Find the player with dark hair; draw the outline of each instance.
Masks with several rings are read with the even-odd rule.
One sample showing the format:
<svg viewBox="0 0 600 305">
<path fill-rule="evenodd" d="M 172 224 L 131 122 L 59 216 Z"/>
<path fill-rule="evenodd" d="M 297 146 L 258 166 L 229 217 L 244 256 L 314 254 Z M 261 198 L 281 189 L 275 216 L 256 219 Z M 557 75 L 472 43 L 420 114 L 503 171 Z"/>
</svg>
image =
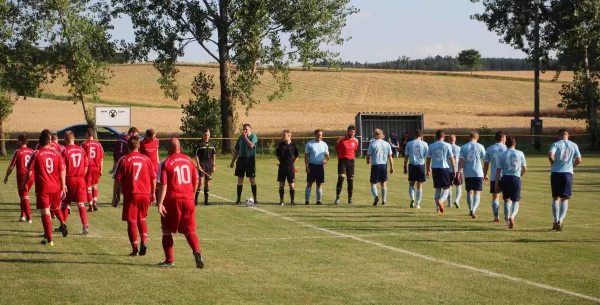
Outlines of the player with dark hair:
<svg viewBox="0 0 600 305">
<path fill-rule="evenodd" d="M 162 240 L 162 244 L 165 255 L 165 261 L 158 264 L 161 266 L 170 267 L 174 266 L 174 261 L 173 250 L 174 242 L 172 234 L 177 233 L 184 234 L 188 243 L 193 251 L 196 267 L 201 269 L 205 266 L 196 230 L 196 224 L 194 194 L 197 188 L 198 178 L 194 164 L 191 158 L 181 153 L 180 141 L 176 138 L 172 138 L 168 143 L 167 148 L 169 155 L 160 165 L 159 184 L 160 182 L 160 197 L 158 201 L 158 210 L 161 215 L 161 224 L 163 235 Z"/>
<path fill-rule="evenodd" d="M 292 134 L 290 130 L 285 129 L 282 133 L 283 141 L 278 144 L 275 154 L 279 162 L 278 171 L 279 192 L 280 200 L 280 205 L 284 206 L 284 189 L 286 180 L 288 181 L 290 197 L 292 207 L 295 203 L 295 163 L 299 157 L 299 151 L 297 145 L 291 141 Z"/>
<path fill-rule="evenodd" d="M 460 208 L 459 202 L 462 194 L 463 174 L 459 168 L 456 178 L 452 180 L 452 185 L 455 189 L 456 195 L 454 199 L 454 204 L 456 208 Z M 461 147 L 456 144 L 456 134 L 451 134 L 448 138 L 448 142 L 452 147 L 452 155 L 455 160 L 460 160 L 460 153 Z M 450 208 L 452 207 L 453 199 L 453 194 L 451 189 L 448 198 L 448 203 L 447 207 Z"/>
<path fill-rule="evenodd" d="M 65 198 L 62 203 L 61 210 L 66 223 L 69 215 L 68 210 L 70 203 L 74 202 L 77 204 L 82 225 L 82 234 L 87 235 L 88 233 L 88 225 L 87 212 L 84 204 L 87 198 L 86 193 L 86 183 L 85 179 L 86 173 L 89 167 L 89 163 L 85 150 L 81 147 L 75 144 L 75 137 L 72 131 L 65 131 L 65 138 L 64 138 L 66 145 L 62 153 L 66 168 L 66 180 L 67 192 Z"/>
<path fill-rule="evenodd" d="M 195 154 L 196 167 L 198 171 L 199 179 L 198 187 L 195 191 L 195 206 L 199 205 L 198 199 L 203 184 L 204 186 L 204 205 L 210 205 L 208 199 L 209 197 L 211 176 L 216 170 L 216 144 L 212 141 L 210 139 L 211 134 L 209 129 L 204 129 L 202 136 L 202 140 L 198 145 Z"/>
<path fill-rule="evenodd" d="M 55 150 L 51 148 L 50 136 L 44 133 L 40 136 L 39 143 L 40 149 L 34 152 L 27 167 L 27 172 L 20 187 L 25 190 L 26 184 L 32 174 L 35 178 L 36 200 L 36 207 L 41 210 L 41 216 L 44 229 L 44 238 L 40 244 L 53 246 L 52 230 L 52 226 L 50 214 L 50 209 L 55 210 L 55 214 L 61 223 L 61 231 L 64 238 L 68 235 L 67 227 L 60 209 L 60 203 L 61 199 L 66 193 L 65 174 L 65 165 L 62 157 Z"/>
<path fill-rule="evenodd" d="M 553 229 L 559 231 L 563 231 L 563 222 L 566 216 L 568 207 L 568 201 L 572 195 L 573 171 L 574 167 L 578 166 L 582 161 L 582 157 L 579 151 L 578 145 L 569 140 L 569 133 L 565 128 L 558 131 L 558 141 L 552 144 L 548 156 L 551 166 L 551 171 L 552 207 L 554 218 L 554 222 Z"/>
<path fill-rule="evenodd" d="M 464 169 L 465 184 L 465 188 L 467 192 L 467 201 L 470 211 L 469 215 L 473 218 L 477 218 L 476 211 L 480 203 L 480 194 L 483 188 L 483 184 L 484 176 L 481 163 L 485 157 L 485 150 L 484 146 L 478 143 L 479 135 L 477 131 L 472 131 L 469 136 L 470 141 L 462 146 L 460 151 L 459 172 Z"/>
<path fill-rule="evenodd" d="M 340 195 L 342 190 L 344 179 L 347 178 L 347 182 L 348 204 L 352 204 L 353 188 L 354 177 L 355 155 L 356 150 L 358 150 L 358 141 L 355 137 L 356 129 L 354 125 L 348 126 L 346 135 L 337 140 L 335 147 L 338 157 L 338 179 L 336 187 L 336 198 L 334 204 L 339 204 L 340 200 Z"/>
<path fill-rule="evenodd" d="M 488 180 L 490 183 L 490 194 L 492 194 L 492 209 L 494 216 L 494 222 L 499 222 L 499 204 L 500 193 L 502 189 L 501 180 L 498 185 L 499 189 L 497 193 L 495 179 L 496 178 L 495 171 L 497 167 L 499 158 L 501 154 L 507 150 L 505 143 L 506 141 L 506 137 L 502 131 L 498 131 L 495 135 L 495 144 L 489 147 L 486 151 L 483 170 L 484 174 L 484 180 L 487 184 Z M 490 169 L 490 176 L 488 176 L 488 169 Z"/>
<path fill-rule="evenodd" d="M 96 131 L 92 128 L 88 128 L 86 131 L 86 140 L 81 146 L 86 153 L 89 165 L 85 176 L 87 199 L 89 206 L 87 212 L 98 211 L 98 186 L 99 180 L 103 173 L 103 167 L 104 151 L 101 143 L 96 140 L 95 137 Z"/>
<path fill-rule="evenodd" d="M 158 175 L 159 157 L 159 141 L 156 137 L 156 131 L 153 129 L 147 129 L 145 133 L 145 137 L 143 139 L 140 143 L 140 147 L 139 152 L 144 155 L 148 157 L 151 161 L 154 170 Z M 154 197 L 156 198 L 159 196 L 157 195 Z"/>
<path fill-rule="evenodd" d="M 29 191 L 34 182 L 34 178 L 32 174 L 27 181 L 24 180 L 27 173 L 27 166 L 33 153 L 33 150 L 27 147 L 28 141 L 28 137 L 25 135 L 19 135 L 18 138 L 19 148 L 14 153 L 4 179 L 4 184 L 7 184 L 9 177 L 16 166 L 16 171 L 17 187 L 20 200 L 20 206 L 21 212 L 19 222 L 25 222 L 32 223 L 30 204 Z M 20 187 L 24 184 L 24 188 Z"/>
<path fill-rule="evenodd" d="M 52 133 L 51 138 L 51 147 L 55 150 L 60 154 L 62 154 L 62 153 L 65 148 L 65 146 L 64 146 L 59 143 L 59 139 L 57 133 Z"/>
<path fill-rule="evenodd" d="M 113 150 L 113 168 L 108 173 L 114 176 L 115 169 L 117 169 L 118 163 L 122 156 L 126 155 L 128 152 L 128 142 L 131 137 L 138 137 L 139 132 L 136 127 L 132 127 L 128 129 L 128 133 L 119 137 L 115 143 Z M 116 204 L 120 203 L 120 192 L 117 194 L 112 194 L 118 196 L 112 199 L 117 199 Z"/>
<path fill-rule="evenodd" d="M 423 191 L 423 183 L 426 182 L 425 160 L 429 147 L 427 143 L 422 140 L 423 136 L 423 130 L 417 130 L 416 135 L 416 139 L 407 143 L 404 156 L 404 174 L 408 174 L 409 188 L 410 208 L 415 208 L 415 201 L 416 203 L 416 208 L 421 208 L 420 204 L 422 199 Z M 416 199 L 415 196 L 415 185 L 417 186 L 416 195 Z"/>
<path fill-rule="evenodd" d="M 256 163 L 255 159 L 256 155 L 256 147 L 258 140 L 256 134 L 251 132 L 251 125 L 247 123 L 243 125 L 243 133 L 238 139 L 235 146 L 235 150 L 230 164 L 230 168 L 233 168 L 235 162 L 235 174 L 238 178 L 237 185 L 237 199 L 235 204 L 241 204 L 241 198 L 243 187 L 244 177 L 248 177 L 250 183 L 254 201 L 254 204 L 258 204 L 257 197 L 257 188 L 255 179 L 256 173 Z"/>
<path fill-rule="evenodd" d="M 434 187 L 436 190 L 435 199 L 438 213 L 444 213 L 444 207 L 443 202 L 447 199 L 450 187 L 451 187 L 451 180 L 455 178 L 457 174 L 457 170 L 456 163 L 452 154 L 452 149 L 449 143 L 444 142 L 445 138 L 445 134 L 443 130 L 438 130 L 435 135 L 435 142 L 430 146 L 427 155 L 427 162 L 426 166 L 427 174 L 427 178 L 433 175 Z M 452 170 L 454 172 L 448 172 L 451 164 Z M 450 161 L 450 165 L 447 163 Z"/>
<path fill-rule="evenodd" d="M 396 131 L 391 131 L 391 133 L 390 137 L 387 138 L 387 141 L 392 149 L 393 155 L 397 158 L 399 158 L 400 150 L 400 142 L 398 137 L 396 133 Z"/>
<path fill-rule="evenodd" d="M 516 149 L 516 141 L 514 137 L 507 137 L 506 144 L 508 149 L 499 157 L 496 172 L 496 192 L 500 192 L 500 183 L 502 186 L 502 191 L 504 202 L 504 213 L 507 226 L 511 229 L 513 229 L 515 225 L 515 217 L 517 216 L 519 209 L 521 197 L 521 178 L 527 171 L 527 164 L 523 153 Z M 511 203 L 512 205 L 512 213 L 511 210 Z"/>
<path fill-rule="evenodd" d="M 117 164 L 117 168 L 114 173 L 113 177 L 115 180 L 115 188 L 113 192 L 113 207 L 118 207 L 119 195 L 121 189 L 124 195 L 122 215 L 122 220 L 127 222 L 128 226 L 128 234 L 132 249 L 130 256 L 145 255 L 147 250 L 148 226 L 147 228 L 146 217 L 150 203 L 155 201 L 156 187 L 156 173 L 153 168 L 151 159 L 139 152 L 140 140 L 137 136 L 131 136 L 128 141 L 128 147 L 129 153 L 121 157 Z M 138 229 L 141 237 L 141 245 L 138 252 L 138 242 L 137 233 Z"/>
<path fill-rule="evenodd" d="M 412 141 L 412 139 L 409 132 L 405 132 L 400 143 L 399 142 L 399 147 L 400 153 L 403 159 L 405 157 L 407 144 L 411 141 Z"/>
<path fill-rule="evenodd" d="M 330 157 L 329 152 L 328 145 L 322 140 L 323 136 L 323 131 L 320 129 L 316 129 L 314 133 L 315 139 L 308 142 L 305 148 L 305 158 L 304 158 L 307 177 L 307 185 L 305 191 L 305 205 L 309 204 L 313 182 L 316 182 L 316 205 L 322 205 L 322 193 L 323 191 L 322 186 L 325 181 L 325 177 L 324 166 L 328 161 Z"/>
</svg>

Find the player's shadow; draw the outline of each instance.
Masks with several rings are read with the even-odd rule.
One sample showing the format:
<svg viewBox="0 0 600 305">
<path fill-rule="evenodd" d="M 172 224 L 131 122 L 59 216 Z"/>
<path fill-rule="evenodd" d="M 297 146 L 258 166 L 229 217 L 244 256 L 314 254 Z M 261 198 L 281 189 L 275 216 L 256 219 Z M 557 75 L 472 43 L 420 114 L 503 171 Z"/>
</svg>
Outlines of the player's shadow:
<svg viewBox="0 0 600 305">
<path fill-rule="evenodd" d="M 450 232 L 454 231 L 469 232 L 501 231 L 506 231 L 505 228 L 480 227 L 456 226 L 449 227 L 445 226 L 396 226 L 374 227 L 362 227 L 358 226 L 352 227 L 353 226 L 347 227 L 336 227 L 332 226 L 330 227 L 324 226 L 324 228 L 333 230 L 338 229 L 356 231 L 363 231 L 367 232 L 380 231 L 406 231 L 429 232 Z M 527 232 L 533 232 L 532 230 Z"/>
<path fill-rule="evenodd" d="M 8 250 L 0 250 L 0 254 L 4 253 L 5 254 L 39 254 L 60 255 L 76 255 L 97 256 L 114 256 L 113 254 L 105 253 L 93 253 L 71 252 L 59 252 L 61 251 L 56 252 L 44 251 L 28 251 Z"/>
<path fill-rule="evenodd" d="M 0 259 L 0 263 L 5 263 L 28 264 L 54 264 L 77 265 L 121 265 L 125 266 L 148 267 L 153 267 L 157 265 L 152 264 L 141 264 L 118 262 L 94 262 L 72 261 L 45 260 L 39 259 Z"/>
<path fill-rule="evenodd" d="M 506 240 L 430 240 L 420 239 L 413 240 L 409 239 L 405 239 L 402 241 L 413 242 L 436 243 L 596 243 L 600 241 L 600 239 L 592 239 L 570 240 L 538 240 L 528 239 Z"/>
</svg>

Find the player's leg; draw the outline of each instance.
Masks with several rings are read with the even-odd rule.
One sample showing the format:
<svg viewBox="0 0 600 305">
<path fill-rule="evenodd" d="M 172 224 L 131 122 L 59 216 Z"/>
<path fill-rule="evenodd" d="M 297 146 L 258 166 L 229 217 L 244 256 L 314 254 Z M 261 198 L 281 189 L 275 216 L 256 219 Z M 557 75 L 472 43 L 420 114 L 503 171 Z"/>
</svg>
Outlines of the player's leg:
<svg viewBox="0 0 600 305">
<path fill-rule="evenodd" d="M 415 187 L 416 181 L 409 181 L 409 192 L 408 190 L 410 201 L 410 208 L 414 208 L 415 200 Z"/>
<path fill-rule="evenodd" d="M 137 223 L 140 236 L 140 242 L 141 240 L 139 255 L 144 256 L 147 250 L 148 228 L 146 219 L 148 211 L 150 204 L 150 196 L 146 195 L 140 196 L 139 194 L 136 198 L 136 203 L 138 207 Z"/>
<path fill-rule="evenodd" d="M 99 193 L 98 186 L 98 182 L 96 181 L 92 187 L 92 198 L 94 212 L 98 210 L 98 199 Z M 119 196 L 120 198 L 120 193 Z"/>
<path fill-rule="evenodd" d="M 416 184 L 416 193 L 415 191 L 416 197 L 416 208 L 421 208 L 421 206 L 420 204 L 422 200 L 423 196 L 423 188 L 424 182 L 417 181 Z"/>
<path fill-rule="evenodd" d="M 371 192 L 374 200 L 373 202 L 373 206 L 377 206 L 379 199 L 377 187 L 377 185 L 379 182 L 378 177 L 379 179 L 379 176 L 377 170 L 377 166 L 373 165 L 372 164 L 370 170 L 370 174 Z"/>
<path fill-rule="evenodd" d="M 204 205 L 206 206 L 210 205 L 209 201 L 210 189 L 210 179 L 207 178 L 205 182 L 204 189 Z"/>
<path fill-rule="evenodd" d="M 382 201 L 382 205 L 385 205 L 387 202 L 387 182 L 385 181 L 384 180 L 381 184 Z"/>
<path fill-rule="evenodd" d="M 89 208 L 88 207 L 88 212 L 93 212 L 93 198 L 92 185 L 91 185 L 86 188 L 87 200 Z"/>
<path fill-rule="evenodd" d="M 42 245 L 46 245 L 53 246 L 52 229 L 52 222 L 50 212 L 50 194 L 40 193 L 42 194 L 36 194 L 36 208 L 40 210 L 41 214 L 41 219 L 43 227 L 44 233 L 44 238 L 41 242 Z"/>
<path fill-rule="evenodd" d="M 244 178 L 243 176 L 241 177 L 238 176 L 237 179 L 237 197 L 236 204 L 238 204 L 238 206 L 241 202 L 241 197 L 243 189 Z"/>
<path fill-rule="evenodd" d="M 88 226 L 88 222 L 87 211 L 85 207 L 85 203 L 83 202 L 79 202 L 77 203 L 79 212 L 80 218 L 82 225 L 82 233 L 83 235 L 87 235 L 89 232 Z"/>
<path fill-rule="evenodd" d="M 282 206 L 284 205 L 284 201 L 285 189 L 284 190 L 285 185 L 285 181 L 279 181 L 279 191 L 280 205 Z"/>
<path fill-rule="evenodd" d="M 165 260 L 158 265 L 165 266 L 174 266 L 173 262 L 174 262 L 173 248 L 174 244 L 173 236 L 172 235 L 178 231 L 180 219 L 181 217 L 180 210 L 177 205 L 177 201 L 174 199 L 166 199 L 164 202 L 164 206 L 167 212 L 165 217 L 161 217 L 162 237 L 162 244 L 165 256 Z"/>
<path fill-rule="evenodd" d="M 295 183 L 293 182 L 288 182 L 289 188 L 290 201 L 291 205 L 295 205 Z"/>
<path fill-rule="evenodd" d="M 338 160 L 338 178 L 336 186 L 336 198 L 334 204 L 337 204 L 336 205 L 340 203 L 340 196 L 343 186 L 344 181 L 346 177 L 346 165 L 344 160 Z"/>
<path fill-rule="evenodd" d="M 236 178 L 237 176 L 237 199 L 235 204 L 239 205 L 240 203 L 241 205 L 241 197 L 243 189 L 244 178 L 246 175 L 246 170 L 247 164 L 246 160 L 237 158 L 239 159 L 236 161 L 235 174 Z"/>
<path fill-rule="evenodd" d="M 251 185 L 251 190 L 253 197 L 255 206 L 257 203 L 258 205 L 257 194 L 257 188 L 255 176 L 256 176 L 256 167 L 255 160 L 254 158 L 250 158 L 249 160 L 248 158 L 248 163 L 246 171 L 246 175 L 248 178 Z"/>
<path fill-rule="evenodd" d="M 257 188 L 256 181 L 254 176 L 248 178 L 251 185 L 251 190 L 254 201 L 254 204 L 258 204 L 257 195 Z"/>
<path fill-rule="evenodd" d="M 199 172 L 198 186 L 195 192 L 195 205 L 198 206 L 199 204 L 198 199 L 200 195 L 204 181 L 204 174 L 201 172 Z"/>
<path fill-rule="evenodd" d="M 127 228 L 128 236 L 132 250 L 129 256 L 137 256 L 138 252 L 137 224 L 138 220 L 138 207 L 132 203 L 134 200 L 133 195 L 124 196 L 124 198 L 122 213 L 122 220 L 127 222 Z"/>
<path fill-rule="evenodd" d="M 295 168 L 293 164 L 292 164 L 288 166 L 287 173 L 287 180 L 289 187 L 290 201 L 291 205 L 295 206 L 295 172 L 296 172 Z"/>
<path fill-rule="evenodd" d="M 560 197 L 560 202 L 559 219 L 557 227 L 558 232 L 563 230 L 563 223 L 567 213 L 568 207 L 568 201 L 572 195 L 572 184 L 573 178 L 572 174 L 568 173 L 563 173 L 562 178 L 563 182 L 562 193 Z"/>
<path fill-rule="evenodd" d="M 346 168 L 347 186 L 348 204 L 352 204 L 353 200 L 354 179 L 354 168 L 355 162 L 356 161 L 352 160 L 351 161 L 347 161 L 349 162 L 347 167 Z"/>
<path fill-rule="evenodd" d="M 483 178 L 473 178 L 473 182 L 472 189 L 473 193 L 472 206 L 473 206 L 472 211 L 472 216 L 473 218 L 477 218 L 476 212 L 480 204 L 481 193 L 483 185 Z"/>
<path fill-rule="evenodd" d="M 54 213 L 56 217 L 60 224 L 59 228 L 56 229 L 55 232 L 61 232 L 63 236 L 63 237 L 67 237 L 68 235 L 67 225 L 63 214 L 61 208 L 61 193 L 59 192 L 54 194 L 50 194 L 51 206 L 51 211 L 54 211 Z"/>
<path fill-rule="evenodd" d="M 285 181 L 287 177 L 288 174 L 287 170 L 288 166 L 282 162 L 278 165 L 277 176 L 277 180 L 279 184 L 279 191 L 280 205 L 284 206 L 285 185 Z"/>
<path fill-rule="evenodd" d="M 322 203 L 323 189 L 323 185 L 325 181 L 324 165 L 323 167 L 323 165 L 316 167 L 317 180 L 316 181 L 316 195 L 317 205 L 321 205 Z"/>
<path fill-rule="evenodd" d="M 500 194 L 494 191 L 492 194 L 492 209 L 494 217 L 494 222 L 499 222 L 499 212 L 500 198 L 499 200 Z M 493 188 L 494 187 L 495 189 L 495 182 L 491 182 Z"/>
<path fill-rule="evenodd" d="M 189 245 L 193 252 L 197 268 L 202 269 L 204 266 L 204 262 L 198 236 L 197 237 L 196 230 L 195 211 L 195 207 L 187 201 L 183 199 L 184 200 L 178 200 L 178 204 L 181 215 L 178 229 L 179 233 L 184 234 Z"/>
<path fill-rule="evenodd" d="M 316 179 L 314 178 L 316 177 L 314 168 L 313 166 L 309 164 L 308 167 L 309 167 L 309 171 L 307 174 L 307 183 L 305 191 L 305 205 L 308 205 L 310 200 L 312 188 L 312 186 Z"/>
</svg>

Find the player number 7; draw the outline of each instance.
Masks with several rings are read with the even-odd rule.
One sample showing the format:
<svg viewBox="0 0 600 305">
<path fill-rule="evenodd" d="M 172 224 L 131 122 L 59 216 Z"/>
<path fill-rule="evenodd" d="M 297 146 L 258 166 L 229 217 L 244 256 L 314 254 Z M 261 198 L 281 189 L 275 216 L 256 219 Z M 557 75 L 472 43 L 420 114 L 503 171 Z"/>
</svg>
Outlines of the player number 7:
<svg viewBox="0 0 600 305">
<path fill-rule="evenodd" d="M 142 167 L 142 163 L 140 162 L 134 162 L 133 165 L 135 168 L 135 175 L 134 180 L 138 180 L 140 172 L 141 172 Z"/>
</svg>

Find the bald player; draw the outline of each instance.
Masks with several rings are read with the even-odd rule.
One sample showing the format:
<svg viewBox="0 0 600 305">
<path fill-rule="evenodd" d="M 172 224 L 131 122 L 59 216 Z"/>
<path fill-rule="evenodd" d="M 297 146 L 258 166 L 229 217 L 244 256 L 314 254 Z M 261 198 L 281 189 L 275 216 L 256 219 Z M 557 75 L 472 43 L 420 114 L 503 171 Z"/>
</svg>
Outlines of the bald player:
<svg viewBox="0 0 600 305">
<path fill-rule="evenodd" d="M 196 230 L 195 211 L 195 193 L 198 183 L 198 177 L 195 164 L 187 155 L 181 153 L 181 148 L 179 140 L 173 137 L 169 142 L 167 147 L 169 155 L 159 166 L 159 180 L 160 186 L 158 204 L 158 210 L 161 215 L 161 222 L 163 234 L 162 243 L 165 255 L 165 261 L 159 263 L 159 266 L 170 267 L 174 266 L 173 245 L 174 247 L 173 233 L 180 233 L 184 234 L 188 243 L 193 250 L 193 254 L 197 268 L 201 269 L 205 266 Z"/>
</svg>

